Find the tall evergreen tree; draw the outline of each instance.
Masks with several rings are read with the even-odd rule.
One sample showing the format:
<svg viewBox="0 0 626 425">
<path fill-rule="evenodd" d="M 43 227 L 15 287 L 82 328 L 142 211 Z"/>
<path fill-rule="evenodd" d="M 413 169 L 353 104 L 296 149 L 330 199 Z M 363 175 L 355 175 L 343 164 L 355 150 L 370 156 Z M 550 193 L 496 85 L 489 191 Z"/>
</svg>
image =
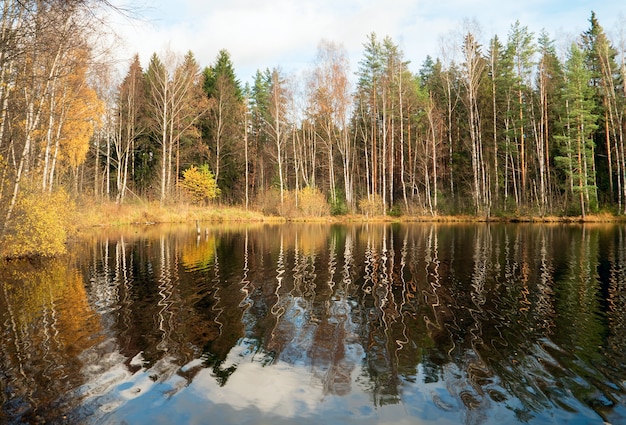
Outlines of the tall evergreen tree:
<svg viewBox="0 0 626 425">
<path fill-rule="evenodd" d="M 249 105 L 250 113 L 250 132 L 249 136 L 252 160 L 251 167 L 251 175 L 252 185 L 256 195 L 266 188 L 271 178 L 271 173 L 268 169 L 270 162 L 268 159 L 268 150 L 269 140 L 267 126 L 270 121 L 270 97 L 271 73 L 268 68 L 264 71 L 257 70 L 254 78 L 254 82 L 250 90 L 250 101 Z"/>
<path fill-rule="evenodd" d="M 378 124 L 380 109 L 380 90 L 383 68 L 382 46 L 375 33 L 370 33 L 364 47 L 364 52 L 357 71 L 358 79 L 355 98 L 357 103 L 355 107 L 355 122 L 358 144 L 358 149 L 362 154 L 363 162 L 362 166 L 365 170 L 365 178 L 366 194 L 369 201 L 373 202 L 375 198 L 382 198 L 381 194 L 379 163 L 380 138 Z"/>
<path fill-rule="evenodd" d="M 243 159 L 239 154 L 243 137 L 243 121 L 244 105 L 243 92 L 239 81 L 236 77 L 233 65 L 227 50 L 221 50 L 218 54 L 214 65 L 204 69 L 204 89 L 210 103 L 209 113 L 205 121 L 204 130 L 212 157 L 211 163 L 218 185 L 222 188 L 224 196 L 228 196 L 231 201 L 241 194 L 235 191 L 241 189 L 243 169 Z"/>
<path fill-rule="evenodd" d="M 551 178 L 551 157 L 554 146 L 555 123 L 560 113 L 561 95 L 563 83 L 563 74 L 562 67 L 557 55 L 553 40 L 552 41 L 544 30 L 538 37 L 538 47 L 539 57 L 537 65 L 536 85 L 538 90 L 539 108 L 539 119 L 536 149 L 539 179 L 539 193 L 538 197 L 540 213 L 544 214 L 551 209 L 553 200 Z"/>
<path fill-rule="evenodd" d="M 534 134 L 529 126 L 531 114 L 530 107 L 532 103 L 532 94 L 530 78 L 533 70 L 535 49 L 533 33 L 529 31 L 527 26 L 523 26 L 517 20 L 511 27 L 508 37 L 506 56 L 510 62 L 513 75 L 512 95 L 510 99 L 513 106 L 510 111 L 512 125 L 510 129 L 516 142 L 516 149 L 517 163 L 514 168 L 518 171 L 519 180 L 518 189 L 518 204 L 528 201 L 527 197 L 529 166 L 529 159 L 528 155 L 529 143 L 528 136 Z"/>
<path fill-rule="evenodd" d="M 620 212 L 626 198 L 626 176 L 624 152 L 624 97 L 619 95 L 617 88 L 624 84 L 616 60 L 617 53 L 597 19 L 593 11 L 590 18 L 590 28 L 582 34 L 582 46 L 585 56 L 585 63 L 590 72 L 590 81 L 594 91 L 595 108 L 594 112 L 598 117 L 598 131 L 593 135 L 599 154 L 597 163 L 598 169 L 602 171 L 599 175 L 599 183 L 601 192 L 605 193 L 604 198 L 610 202 L 615 201 L 615 181 L 617 185 L 617 198 Z M 603 161 L 598 159 L 607 158 Z"/>
<path fill-rule="evenodd" d="M 595 144 L 592 136 L 597 129 L 597 116 L 594 112 L 595 103 L 593 98 L 594 92 L 593 88 L 588 84 L 592 76 L 591 70 L 585 66 L 584 54 L 574 42 L 569 51 L 569 55 L 566 65 L 566 83 L 564 93 L 564 97 L 566 104 L 565 125 L 564 134 L 556 137 L 560 142 L 560 155 L 554 159 L 564 171 L 568 178 L 570 191 L 578 200 L 580 207 L 580 212 L 583 217 L 590 211 L 597 207 L 597 197 L 596 176 L 594 160 L 594 152 Z"/>
</svg>

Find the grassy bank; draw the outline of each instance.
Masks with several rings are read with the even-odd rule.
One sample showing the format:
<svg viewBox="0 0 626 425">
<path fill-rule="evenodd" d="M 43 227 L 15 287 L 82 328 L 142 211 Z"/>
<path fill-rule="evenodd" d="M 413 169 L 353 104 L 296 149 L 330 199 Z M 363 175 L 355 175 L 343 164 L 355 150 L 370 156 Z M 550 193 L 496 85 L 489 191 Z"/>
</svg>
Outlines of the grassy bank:
<svg viewBox="0 0 626 425">
<path fill-rule="evenodd" d="M 433 216 L 429 215 L 399 216 L 378 216 L 351 214 L 335 216 L 325 215 L 317 216 L 293 215 L 288 218 L 266 215 L 261 212 L 237 207 L 210 206 L 202 207 L 185 204 L 177 204 L 161 206 L 158 202 L 139 202 L 120 205 L 113 203 L 80 203 L 74 207 L 74 203 L 66 197 L 42 200 L 32 196 L 26 198 L 21 206 L 21 212 L 10 229 L 0 239 L 0 258 L 49 257 L 65 253 L 65 242 L 81 231 L 104 226 L 148 225 L 162 223 L 172 224 L 201 222 L 206 223 L 277 223 L 288 222 L 349 223 L 481 223 L 489 222 L 518 223 L 617 223 L 626 221 L 626 216 L 616 216 L 608 213 L 592 215 L 588 215 L 584 218 L 572 216 L 549 216 L 545 217 L 512 215 L 486 218 L 468 215 Z"/>
<path fill-rule="evenodd" d="M 76 223 L 79 228 L 98 226 L 110 226 L 134 224 L 181 223 L 197 221 L 208 222 L 244 222 L 285 221 L 279 217 L 269 217 L 257 212 L 238 208 L 215 206 L 203 207 L 181 204 L 161 206 L 158 202 L 117 205 L 113 203 L 92 203 L 79 205 Z"/>
<path fill-rule="evenodd" d="M 113 203 L 96 203 L 79 205 L 77 209 L 78 213 L 75 223 L 79 228 L 136 224 L 177 223 L 182 223 L 198 221 L 203 222 L 324 222 L 339 223 L 364 222 L 419 222 L 454 223 L 483 222 L 538 223 L 583 223 L 620 222 L 625 221 L 626 217 L 612 215 L 607 213 L 592 215 L 587 215 L 584 219 L 580 216 L 546 216 L 542 217 L 517 215 L 493 217 L 483 217 L 467 215 L 422 215 L 393 217 L 389 216 L 370 216 L 355 214 L 316 217 L 304 216 L 286 218 L 275 216 L 268 216 L 258 211 L 249 210 L 239 207 L 232 207 L 214 206 L 202 207 L 185 204 L 178 204 L 161 206 L 158 202 L 117 205 Z"/>
</svg>

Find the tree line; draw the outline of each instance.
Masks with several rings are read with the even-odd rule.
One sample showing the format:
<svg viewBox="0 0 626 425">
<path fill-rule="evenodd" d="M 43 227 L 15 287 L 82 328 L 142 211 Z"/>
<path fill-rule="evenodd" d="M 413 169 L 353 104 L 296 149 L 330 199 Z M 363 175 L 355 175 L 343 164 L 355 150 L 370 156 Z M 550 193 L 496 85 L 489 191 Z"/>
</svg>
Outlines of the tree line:
<svg viewBox="0 0 626 425">
<path fill-rule="evenodd" d="M 202 68 L 191 51 L 183 55 L 169 51 L 152 55 L 144 68 L 136 55 L 119 83 L 96 55 L 99 28 L 94 23 L 94 7 L 111 7 L 104 0 L 9 0 L 1 2 L 0 55 L 0 174 L 1 236 L 17 231 L 19 221 L 33 209 L 27 199 L 50 200 L 60 190 L 75 199 L 124 203 L 131 199 L 154 200 L 164 204 L 210 200 L 289 216 L 299 209 L 306 197 L 328 204 L 330 213 L 399 214 L 547 215 L 554 214 L 584 215 L 604 210 L 617 214 L 626 213 L 626 154 L 624 144 L 626 100 L 625 40 L 611 41 L 592 11 L 588 28 L 561 53 L 546 30 L 536 35 L 518 21 L 511 25 L 505 41 L 495 36 L 482 45 L 477 23 L 463 22 L 461 35 L 443 42 L 439 57 L 426 57 L 416 74 L 401 49 L 391 38 L 368 34 L 363 45 L 363 54 L 353 74 L 345 47 L 335 42 L 321 41 L 311 67 L 298 75 L 286 75 L 279 67 L 257 71 L 252 81 L 242 85 L 227 50 L 221 50 L 212 64 Z"/>
</svg>

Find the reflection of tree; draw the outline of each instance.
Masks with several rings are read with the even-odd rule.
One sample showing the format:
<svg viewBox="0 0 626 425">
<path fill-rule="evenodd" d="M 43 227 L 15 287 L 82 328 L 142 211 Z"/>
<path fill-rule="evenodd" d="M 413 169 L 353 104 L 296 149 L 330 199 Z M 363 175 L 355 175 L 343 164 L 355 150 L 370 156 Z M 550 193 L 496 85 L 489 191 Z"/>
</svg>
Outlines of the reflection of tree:
<svg viewBox="0 0 626 425">
<path fill-rule="evenodd" d="M 291 364 L 299 364 L 306 361 L 308 352 L 314 341 L 314 335 L 320 322 L 320 313 L 317 309 L 316 297 L 317 263 L 317 249 L 305 248 L 310 243 L 302 240 L 308 235 L 298 233 L 295 238 L 293 257 L 293 267 L 290 268 L 293 284 L 292 290 L 284 296 L 284 315 L 282 319 L 282 324 L 277 323 L 277 327 L 282 335 L 280 347 L 280 359 Z"/>
<path fill-rule="evenodd" d="M 68 401 L 58 400 L 59 396 L 70 392 L 81 384 L 81 369 L 83 365 L 79 355 L 85 350 L 99 343 L 100 321 L 88 303 L 82 276 L 68 259 L 52 259 L 40 263 L 22 262 L 5 263 L 0 269 L 0 328 L 2 336 L 0 351 L 2 402 L 4 412 L 22 422 L 34 423 L 53 422 L 66 407 Z"/>
<path fill-rule="evenodd" d="M 626 317 L 626 229 L 620 225 L 614 232 L 614 241 L 609 251 L 611 255 L 611 265 L 609 272 L 607 294 L 607 315 L 608 331 L 604 348 L 608 361 L 605 367 L 604 373 L 611 376 L 620 377 L 624 383 L 624 366 L 626 362 Z M 620 398 L 623 402 L 623 397 L 616 391 L 606 388 L 607 398 L 611 402 L 602 408 L 607 423 L 618 423 L 621 418 L 619 414 Z M 613 409 L 618 411 L 613 415 Z"/>
<path fill-rule="evenodd" d="M 212 262 L 213 262 L 216 250 L 216 240 L 215 235 L 208 235 L 204 238 L 198 235 L 195 241 L 191 238 L 184 241 L 182 249 L 181 260 L 182 264 L 189 270 L 205 270 L 210 267 Z"/>
<path fill-rule="evenodd" d="M 579 400 L 586 400 L 594 398 L 600 392 L 609 400 L 613 399 L 612 405 L 616 402 L 609 385 L 597 385 L 608 377 L 602 376 L 594 366 L 602 363 L 605 332 L 604 324 L 598 313 L 601 311 L 599 303 L 601 292 L 598 272 L 599 256 L 599 232 L 582 226 L 577 237 L 572 239 L 570 246 L 567 272 L 555 282 L 557 294 L 557 310 L 559 314 L 556 323 L 558 330 L 552 338 L 563 352 L 559 352 L 559 363 L 569 370 L 576 373 L 578 378 L 574 379 L 564 374 L 559 377 L 572 391 Z M 607 406 L 599 406 L 601 411 Z"/>
<path fill-rule="evenodd" d="M 275 324 L 270 331 L 269 337 L 266 342 L 266 347 L 270 352 L 280 353 L 286 344 L 291 338 L 291 334 L 293 331 L 293 324 L 289 321 L 282 321 L 281 319 L 292 301 L 292 296 L 286 289 L 288 285 L 286 281 L 286 257 L 284 242 L 284 234 L 281 230 L 279 240 L 279 249 L 277 261 L 274 296 L 275 301 L 270 308 L 270 313 Z"/>
<path fill-rule="evenodd" d="M 417 387 L 438 407 L 457 406 L 465 423 L 481 423 L 495 409 L 504 406 L 520 421 L 540 420 L 542 412 L 558 406 L 571 412 L 602 399 L 604 406 L 591 406 L 610 422 L 610 411 L 622 396 L 625 321 L 626 232 L 621 228 L 608 243 L 597 228 L 566 228 L 562 226 L 478 225 L 404 225 L 370 224 L 349 226 L 291 225 L 212 230 L 199 240 L 195 232 L 171 230 L 155 238 L 141 233 L 116 235 L 94 242 L 78 262 L 85 276 L 86 293 L 79 273 L 73 275 L 62 261 L 47 269 L 48 277 L 11 276 L 3 278 L 0 311 L 11 344 L 3 344 L 0 351 L 12 374 L 28 374 L 27 347 L 20 338 L 40 322 L 43 332 L 24 341 L 40 348 L 45 380 L 50 383 L 57 372 L 46 364 L 76 365 L 88 379 L 107 364 L 106 353 L 118 350 L 130 372 L 146 371 L 157 381 L 180 375 L 189 383 L 202 367 L 209 368 L 218 385 L 229 385 L 244 360 L 271 366 L 279 361 L 307 369 L 325 396 L 345 396 L 354 391 L 367 391 L 376 407 L 401 402 Z M 17 283 L 24 279 L 37 281 L 40 288 L 21 292 Z M 83 341 L 90 329 L 103 337 L 99 340 Z M 606 289 L 601 285 L 598 269 L 606 270 Z M 83 368 L 80 357 L 90 359 L 91 368 Z M 40 385 L 31 378 L 21 388 Z M 606 317 L 599 315 L 606 297 Z M 56 353 L 56 347 L 63 347 L 65 354 Z M 65 290 L 60 280 L 71 282 Z M 60 309 L 71 301 L 71 309 Z"/>
<path fill-rule="evenodd" d="M 95 302 L 102 306 L 104 299 L 111 306 L 102 311 L 105 322 L 111 325 L 110 330 L 118 335 L 121 352 L 126 356 L 129 369 L 137 372 L 137 365 L 161 370 L 160 379 L 165 379 L 176 371 L 175 364 L 184 364 L 200 355 L 206 344 L 216 339 L 220 333 L 218 300 L 217 287 L 204 277 L 212 271 L 219 277 L 214 257 L 214 238 L 208 238 L 202 241 L 196 241 L 195 234 L 180 232 L 160 235 L 156 242 L 139 234 L 131 235 L 120 235 L 117 241 L 106 240 L 96 245 L 102 247 L 93 251 L 96 255 L 90 268 L 91 292 L 99 295 Z M 111 244 L 115 246 L 114 250 L 108 249 Z M 186 261 L 181 268 L 182 258 Z M 208 257 L 212 261 L 207 265 Z"/>
<path fill-rule="evenodd" d="M 626 334 L 626 229 L 619 227 L 616 232 L 615 245 L 611 251 L 613 255 L 611 263 L 608 286 L 608 305 L 607 320 L 609 324 L 609 332 L 606 344 L 613 361 L 612 367 L 618 369 L 620 365 L 626 364 Z"/>
<path fill-rule="evenodd" d="M 379 246 L 374 238 L 368 240 L 368 252 L 371 257 L 370 262 L 373 266 L 371 275 L 365 278 L 371 282 L 370 300 L 366 300 L 367 323 L 366 356 L 367 366 L 370 377 L 375 404 L 383 405 L 398 402 L 397 364 L 394 363 L 395 343 L 393 336 L 393 326 L 400 316 L 393 294 L 393 267 L 394 263 L 393 232 L 388 232 L 391 228 L 383 228 Z"/>
<path fill-rule="evenodd" d="M 587 231 L 573 237 L 556 227 L 497 226 L 493 228 L 472 226 L 467 232 L 455 227 L 453 232 L 446 231 L 445 227 L 438 229 L 436 240 L 424 234 L 413 236 L 411 276 L 423 290 L 419 310 L 424 312 L 423 320 L 435 345 L 431 348 L 425 345 L 426 353 L 422 358 L 425 383 L 443 379 L 449 391 L 467 411 L 466 423 L 481 422 L 493 404 L 511 398 L 518 401 L 518 406 L 510 405 L 519 420 L 529 420 L 541 409 L 549 409 L 555 404 L 572 406 L 580 402 L 571 400 L 558 388 L 571 384 L 560 368 L 570 368 L 586 379 L 587 393 L 575 394 L 583 404 L 599 382 L 608 378 L 599 376 L 594 364 L 600 361 L 597 353 L 603 331 L 597 316 L 599 291 L 596 271 L 598 267 L 597 233 Z M 556 347 L 563 347 L 573 355 L 567 355 Z M 585 366 L 573 367 L 573 363 L 581 361 Z"/>
<path fill-rule="evenodd" d="M 351 374 L 354 368 L 354 359 L 349 355 L 354 343 L 354 326 L 351 322 L 351 307 L 347 299 L 349 288 L 352 282 L 351 244 L 352 238 L 351 234 L 345 237 L 344 255 L 344 263 L 340 279 L 335 283 L 335 274 L 339 266 L 337 256 L 339 235 L 332 232 L 328 258 L 327 277 L 325 288 L 328 295 L 322 291 L 323 306 L 319 314 L 319 322 L 312 337 L 312 344 L 307 353 L 311 360 L 313 375 L 321 380 L 325 393 L 343 395 L 350 393 L 352 378 Z"/>
</svg>

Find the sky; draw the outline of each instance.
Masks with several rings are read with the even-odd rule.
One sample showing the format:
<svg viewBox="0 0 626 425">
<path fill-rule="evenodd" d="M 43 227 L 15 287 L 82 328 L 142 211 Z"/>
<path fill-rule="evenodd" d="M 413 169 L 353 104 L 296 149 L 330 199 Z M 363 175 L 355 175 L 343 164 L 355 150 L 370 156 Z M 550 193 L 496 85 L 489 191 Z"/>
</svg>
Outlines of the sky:
<svg viewBox="0 0 626 425">
<path fill-rule="evenodd" d="M 412 71 L 417 73 L 427 56 L 441 57 L 442 46 L 451 43 L 458 46 L 468 22 L 474 22 L 478 40 L 486 45 L 495 34 L 505 43 L 510 28 L 517 20 L 535 34 L 545 29 L 562 51 L 582 32 L 589 28 L 589 19 L 593 10 L 602 26 L 615 43 L 619 40 L 619 26 L 626 28 L 626 4 L 619 0 L 346 0 L 160 0 L 147 1 L 113 0 L 112 4 L 131 11 L 132 20 L 119 15 L 112 17 L 112 27 L 118 35 L 117 58 L 123 70 L 136 52 L 145 68 L 152 53 L 163 55 L 169 51 L 181 56 L 192 51 L 201 67 L 212 66 L 220 50 L 225 49 L 229 52 L 238 78 L 244 83 L 251 82 L 257 70 L 279 68 L 286 74 L 296 74 L 313 67 L 318 45 L 323 40 L 338 43 L 346 49 L 351 65 L 351 71 L 356 73 L 368 34 L 375 33 L 380 40 L 387 36 L 400 47 Z"/>
</svg>

